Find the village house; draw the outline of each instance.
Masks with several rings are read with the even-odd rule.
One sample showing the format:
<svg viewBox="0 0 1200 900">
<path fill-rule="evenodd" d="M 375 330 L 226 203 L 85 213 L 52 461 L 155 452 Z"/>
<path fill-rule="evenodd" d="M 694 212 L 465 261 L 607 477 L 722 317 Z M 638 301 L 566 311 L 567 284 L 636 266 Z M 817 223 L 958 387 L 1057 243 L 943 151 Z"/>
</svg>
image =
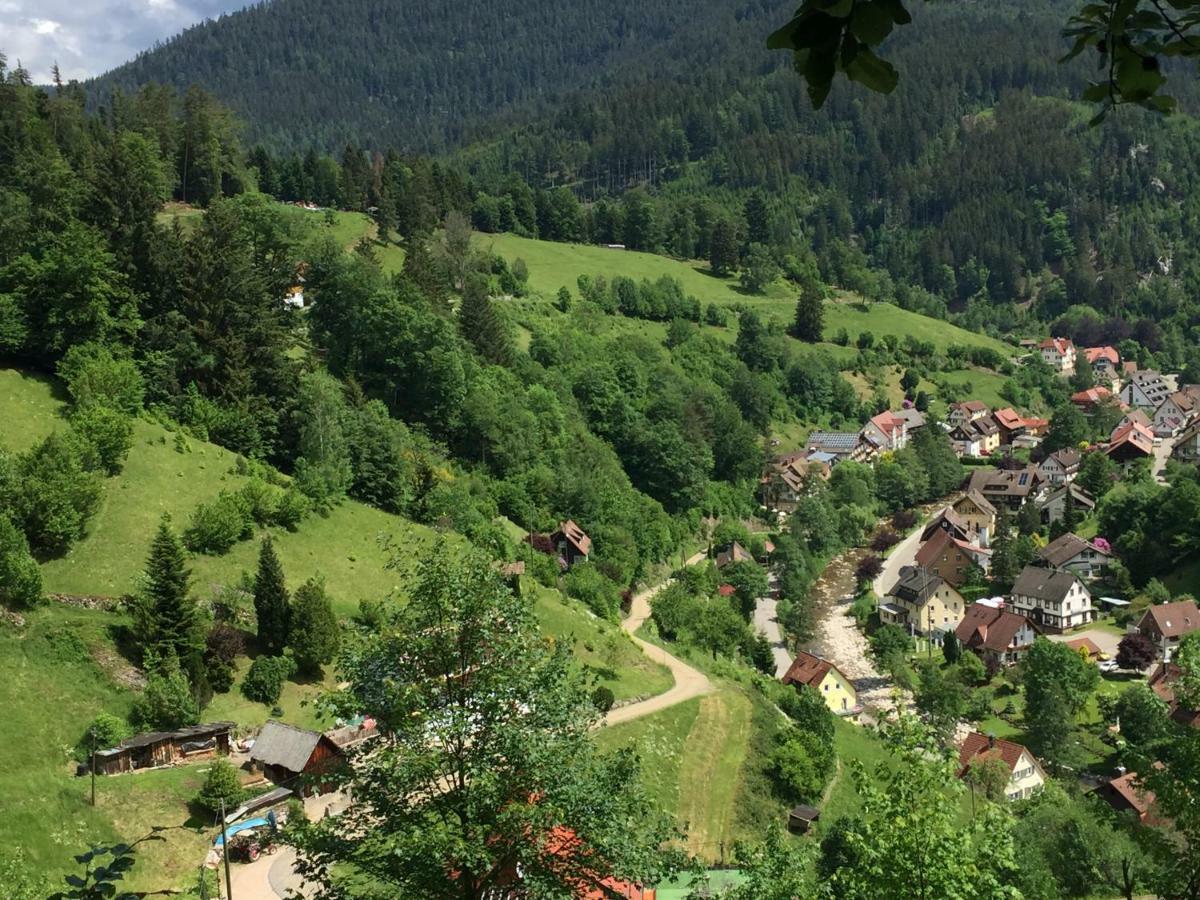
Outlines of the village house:
<svg viewBox="0 0 1200 900">
<path fill-rule="evenodd" d="M 269 719 L 255 740 L 250 752 L 250 761 L 253 769 L 260 772 L 270 781 L 308 796 L 325 792 L 331 788 L 323 779 L 344 763 L 344 752 L 332 738 L 327 735 Z"/>
<path fill-rule="evenodd" d="M 1113 401 L 1113 394 L 1109 389 L 1103 386 L 1097 386 L 1071 394 L 1070 403 L 1085 413 L 1090 413 L 1099 405 Z"/>
<path fill-rule="evenodd" d="M 808 461 L 802 457 L 792 456 L 772 462 L 767 468 L 760 480 L 760 501 L 765 508 L 790 514 L 794 511 L 805 490 L 805 480 L 809 467 Z"/>
<path fill-rule="evenodd" d="M 1025 616 L 1007 609 L 1003 601 L 993 602 L 981 602 L 973 604 L 967 608 L 955 631 L 957 637 L 962 646 L 978 655 L 991 670 L 1017 663 L 1033 643 L 1040 630 Z"/>
<path fill-rule="evenodd" d="M 1200 418 L 1192 421 L 1178 436 L 1172 445 L 1171 458 L 1181 463 L 1194 464 L 1200 463 Z"/>
<path fill-rule="evenodd" d="M 864 427 L 862 433 L 862 439 L 876 448 L 878 452 L 894 452 L 904 449 L 908 443 L 908 423 L 906 419 L 890 411 L 884 411 L 871 418 Z"/>
<path fill-rule="evenodd" d="M 992 415 L 1000 429 L 1001 444 L 1010 445 L 1017 436 L 1025 433 L 1025 420 L 1012 407 L 1007 407 L 995 411 Z"/>
<path fill-rule="evenodd" d="M 954 588 L 962 587 L 966 579 L 966 573 L 972 565 L 977 565 L 985 574 L 990 568 L 990 551 L 986 549 L 957 538 L 946 532 L 939 531 L 920 547 L 915 558 L 916 565 L 937 575 Z"/>
<path fill-rule="evenodd" d="M 899 580 L 888 592 L 884 601 L 878 606 L 882 622 L 898 625 L 927 636 L 937 636 L 956 628 L 964 613 L 966 604 L 961 594 L 941 577 L 919 566 L 903 566 L 900 571 Z"/>
<path fill-rule="evenodd" d="M 1083 518 L 1095 509 L 1095 500 L 1088 492 L 1074 482 L 1070 482 L 1051 491 L 1037 502 L 1042 521 L 1051 525 L 1063 518 L 1068 502 L 1072 506 L 1078 518 Z"/>
<path fill-rule="evenodd" d="M 1135 423 L 1131 423 L 1114 431 L 1109 444 L 1105 447 L 1104 452 L 1121 466 L 1125 467 L 1144 459 L 1153 459 L 1155 440 L 1153 433 L 1149 429 Z"/>
<path fill-rule="evenodd" d="M 1002 506 L 1014 512 L 1020 509 L 1026 500 L 1036 496 L 1042 481 L 1041 476 L 1036 466 L 1031 465 L 1021 469 L 1009 470 L 981 469 L 972 472 L 967 489 L 977 491 L 998 510 Z"/>
<path fill-rule="evenodd" d="M 1092 369 L 1095 380 L 1098 384 L 1104 384 L 1111 387 L 1116 381 L 1118 377 L 1120 358 L 1119 352 L 1112 346 L 1084 348 L 1083 353 L 1085 359 Z"/>
<path fill-rule="evenodd" d="M 989 415 L 989 407 L 980 400 L 967 400 L 948 404 L 947 423 L 952 428 L 964 425 Z"/>
<path fill-rule="evenodd" d="M 579 562 L 587 562 L 592 548 L 592 542 L 589 536 L 572 520 L 568 520 L 559 524 L 558 529 L 551 536 L 551 540 L 562 563 L 568 568 Z"/>
<path fill-rule="evenodd" d="M 781 680 L 784 685 L 807 686 L 819 692 L 832 712 L 841 715 L 849 714 L 858 711 L 857 694 L 854 685 L 832 662 L 802 651 L 801 650 Z"/>
<path fill-rule="evenodd" d="M 1142 823 L 1152 825 L 1157 823 L 1157 818 L 1153 813 L 1156 797 L 1155 793 L 1144 788 L 1136 772 L 1129 772 L 1098 786 L 1093 793 L 1108 804 L 1119 813 L 1131 813 Z"/>
<path fill-rule="evenodd" d="M 1177 664 L 1169 662 L 1160 662 L 1147 680 L 1147 685 L 1168 707 L 1172 720 L 1186 727 L 1200 728 L 1200 710 L 1191 709 L 1180 704 L 1175 694 L 1174 685 L 1182 675 L 1182 671 Z"/>
<path fill-rule="evenodd" d="M 959 457 L 980 457 L 987 456 L 999 449 L 1001 442 L 1001 431 L 993 416 L 987 415 L 955 427 L 948 433 L 955 452 Z"/>
<path fill-rule="evenodd" d="M 1161 437 L 1173 437 L 1185 429 L 1196 417 L 1198 410 L 1197 399 L 1188 391 L 1176 391 L 1166 397 L 1154 412 L 1152 430 L 1155 435 Z"/>
<path fill-rule="evenodd" d="M 1038 466 L 1039 475 L 1045 482 L 1054 487 L 1067 483 L 1073 480 L 1078 473 L 1082 458 L 1081 452 L 1074 448 L 1064 448 L 1048 455 Z"/>
<path fill-rule="evenodd" d="M 1137 625 L 1137 631 L 1155 643 L 1159 648 L 1161 658 L 1169 659 L 1182 637 L 1200 628 L 1200 611 L 1193 600 L 1179 600 L 1148 607 Z"/>
<path fill-rule="evenodd" d="M 1037 346 L 1043 361 L 1061 375 L 1068 376 L 1074 374 L 1076 359 L 1076 350 L 1072 341 L 1068 338 L 1058 338 L 1052 337 L 1044 340 Z"/>
<path fill-rule="evenodd" d="M 1024 568 L 1013 586 L 1011 599 L 1014 611 L 1022 613 L 1045 631 L 1057 633 L 1093 622 L 1095 610 L 1092 605 L 1090 591 L 1076 575 L 1031 564 Z"/>
<path fill-rule="evenodd" d="M 873 448 L 862 440 L 859 432 L 847 432 L 815 431 L 808 436 L 806 444 L 807 458 L 813 460 L 816 454 L 829 454 L 830 464 L 843 461 L 866 462 L 873 452 Z"/>
<path fill-rule="evenodd" d="M 943 531 L 960 540 L 969 541 L 972 536 L 972 532 L 967 522 L 950 507 L 943 509 L 926 524 L 921 533 L 920 543 L 928 542 L 938 531 Z"/>
<path fill-rule="evenodd" d="M 966 525 L 970 532 L 977 536 L 977 542 L 983 547 L 989 547 L 990 537 L 994 530 L 997 512 L 995 506 L 977 490 L 969 489 L 966 493 L 952 504 L 952 509 Z"/>
<path fill-rule="evenodd" d="M 228 755 L 233 733 L 236 727 L 235 722 L 221 721 L 185 727 L 174 731 L 163 731 L 138 734 L 123 741 L 115 747 L 97 750 L 91 757 L 96 774 L 109 775 L 173 765 Z"/>
<path fill-rule="evenodd" d="M 1033 755 L 1022 745 L 977 732 L 970 732 L 964 741 L 959 751 L 959 777 L 964 779 L 972 766 L 994 759 L 1000 760 L 1010 773 L 1005 789 L 1005 796 L 1010 800 L 1026 799 L 1043 788 L 1046 782 L 1046 775 Z"/>
<path fill-rule="evenodd" d="M 718 569 L 722 569 L 733 563 L 754 561 L 754 556 L 738 542 L 734 541 L 729 547 L 719 552 L 715 559 L 715 564 Z"/>
<path fill-rule="evenodd" d="M 1037 555 L 1039 560 L 1047 567 L 1070 573 L 1084 579 L 1102 578 L 1112 560 L 1112 554 L 1094 543 L 1083 539 L 1072 533 L 1065 533 L 1039 550 Z"/>
<path fill-rule="evenodd" d="M 925 415 L 919 410 L 912 406 L 906 405 L 899 410 L 892 412 L 894 416 L 905 421 L 908 435 L 911 438 L 918 431 L 927 426 L 927 420 Z"/>
<path fill-rule="evenodd" d="M 1152 410 L 1157 409 L 1166 398 L 1173 392 L 1171 387 L 1159 372 L 1152 370 L 1136 370 L 1128 374 L 1122 385 L 1118 396 L 1125 405 Z"/>
</svg>

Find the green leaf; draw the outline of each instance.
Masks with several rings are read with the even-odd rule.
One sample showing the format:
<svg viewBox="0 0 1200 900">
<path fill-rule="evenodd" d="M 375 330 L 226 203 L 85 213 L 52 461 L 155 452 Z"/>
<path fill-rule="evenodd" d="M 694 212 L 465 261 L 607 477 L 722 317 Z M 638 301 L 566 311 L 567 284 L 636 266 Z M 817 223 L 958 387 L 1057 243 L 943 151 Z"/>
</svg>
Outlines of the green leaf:
<svg viewBox="0 0 1200 900">
<path fill-rule="evenodd" d="M 894 24 L 892 13 L 878 0 L 871 0 L 856 6 L 850 22 L 850 31 L 862 43 L 875 46 L 881 43 L 892 31 Z"/>
<path fill-rule="evenodd" d="M 811 48 L 807 53 L 803 74 L 807 82 L 809 97 L 815 109 L 821 108 L 831 90 L 833 78 L 836 70 L 836 47 Z"/>
<path fill-rule="evenodd" d="M 912 20 L 911 16 L 901 0 L 876 0 L 877 4 L 886 8 L 891 16 L 894 23 L 900 25 L 904 25 L 911 24 Z"/>
<path fill-rule="evenodd" d="M 74 887 L 81 888 L 85 887 L 86 883 L 84 879 L 76 875 L 67 875 L 64 880 L 70 885 Z"/>
<path fill-rule="evenodd" d="M 827 0 L 824 6 L 824 11 L 827 15 L 838 18 L 844 19 L 850 16 L 855 7 L 855 0 Z"/>
<path fill-rule="evenodd" d="M 767 39 L 766 43 L 767 49 L 796 49 L 795 35 L 801 26 L 802 21 L 801 17 L 796 17 L 783 26 L 774 31 Z"/>
<path fill-rule="evenodd" d="M 1081 93 L 1081 99 L 1088 102 L 1100 102 L 1108 98 L 1109 92 L 1109 85 L 1101 83 L 1093 83 Z"/>
<path fill-rule="evenodd" d="M 853 61 L 846 69 L 847 76 L 852 80 L 863 85 L 869 89 L 881 93 L 892 93 L 898 82 L 898 73 L 891 64 L 875 55 L 873 51 L 864 46 L 860 48 Z"/>
</svg>

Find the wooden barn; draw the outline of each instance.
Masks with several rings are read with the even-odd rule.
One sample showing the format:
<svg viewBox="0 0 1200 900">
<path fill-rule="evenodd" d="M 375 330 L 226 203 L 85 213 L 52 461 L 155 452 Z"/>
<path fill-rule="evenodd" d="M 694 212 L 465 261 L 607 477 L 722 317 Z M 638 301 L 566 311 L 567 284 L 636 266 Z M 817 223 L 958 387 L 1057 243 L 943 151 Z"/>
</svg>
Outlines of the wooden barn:
<svg viewBox="0 0 1200 900">
<path fill-rule="evenodd" d="M 269 780 L 306 796 L 323 793 L 329 789 L 322 781 L 322 776 L 329 774 L 342 765 L 345 759 L 342 749 L 329 737 L 321 733 L 300 728 L 272 720 L 267 722 L 256 739 L 250 752 L 251 764 Z"/>
<path fill-rule="evenodd" d="M 166 766 L 229 754 L 235 723 L 224 721 L 191 726 L 168 732 L 150 732 L 133 736 L 113 748 L 95 751 L 93 758 L 96 773 L 108 775 Z"/>
</svg>

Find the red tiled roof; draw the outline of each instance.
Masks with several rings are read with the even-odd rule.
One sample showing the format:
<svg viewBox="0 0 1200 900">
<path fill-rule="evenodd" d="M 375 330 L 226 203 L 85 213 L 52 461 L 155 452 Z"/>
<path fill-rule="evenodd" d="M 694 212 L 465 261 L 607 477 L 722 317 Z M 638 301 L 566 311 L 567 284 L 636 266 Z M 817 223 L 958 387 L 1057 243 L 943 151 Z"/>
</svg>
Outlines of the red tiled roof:
<svg viewBox="0 0 1200 900">
<path fill-rule="evenodd" d="M 979 759 L 998 758 L 1002 760 L 1011 772 L 1015 770 L 1023 754 L 1027 752 L 1023 746 L 1006 740 L 998 739 L 976 732 L 971 732 L 966 738 L 959 752 L 960 777 L 964 774 L 969 764 Z"/>
<path fill-rule="evenodd" d="M 814 688 L 818 687 L 830 670 L 836 669 L 833 663 L 808 653 L 800 651 L 782 679 L 783 684 L 803 684 Z"/>
<path fill-rule="evenodd" d="M 1136 422 L 1131 421 L 1114 431 L 1109 444 L 1105 452 L 1111 455 L 1118 448 L 1128 445 L 1147 455 L 1153 455 L 1154 439 L 1153 434 L 1143 426 Z"/>
<path fill-rule="evenodd" d="M 1084 348 L 1083 352 L 1087 362 L 1093 364 L 1099 359 L 1106 359 L 1111 362 L 1113 366 L 1118 366 L 1120 359 L 1119 352 L 1113 346 L 1103 346 L 1097 347 Z"/>
<path fill-rule="evenodd" d="M 1142 788 L 1136 772 L 1130 772 L 1109 782 L 1101 788 L 1102 795 L 1108 793 L 1114 795 L 1138 813 L 1139 817 L 1144 818 L 1156 801 L 1155 793 Z"/>
<path fill-rule="evenodd" d="M 1024 419 L 1011 407 L 996 410 L 992 415 L 1002 427 L 1009 430 L 1013 430 L 1024 425 Z"/>
<path fill-rule="evenodd" d="M 1089 658 L 1099 657 L 1103 655 L 1101 648 L 1093 642 L 1090 638 L 1084 637 L 1067 641 L 1066 644 L 1071 650 L 1078 652 L 1081 648 L 1086 649 Z"/>
<path fill-rule="evenodd" d="M 1024 625 L 1031 624 L 1025 616 L 1005 610 L 979 603 L 975 603 L 967 608 L 962 619 L 955 630 L 956 636 L 963 645 L 971 649 L 981 649 L 1002 653 L 1009 649 L 1015 637 Z"/>
<path fill-rule="evenodd" d="M 1077 392 L 1070 397 L 1070 401 L 1074 404 L 1081 405 L 1093 405 L 1105 401 L 1113 396 L 1112 392 L 1107 388 L 1102 386 L 1097 386 L 1086 390 Z"/>
<path fill-rule="evenodd" d="M 902 431 L 905 424 L 905 420 L 895 415 L 889 411 L 884 411 L 871 418 L 871 423 L 875 425 L 879 430 L 889 437 L 893 437 L 896 432 Z"/>
<path fill-rule="evenodd" d="M 1066 353 L 1068 349 L 1073 349 L 1073 342 L 1067 338 L 1058 338 L 1052 337 L 1044 340 L 1038 345 L 1039 349 L 1052 349 L 1061 355 Z"/>
<path fill-rule="evenodd" d="M 972 413 L 985 412 L 988 410 L 988 406 L 981 401 L 972 399 L 951 404 L 951 407 L 965 410 Z"/>
</svg>

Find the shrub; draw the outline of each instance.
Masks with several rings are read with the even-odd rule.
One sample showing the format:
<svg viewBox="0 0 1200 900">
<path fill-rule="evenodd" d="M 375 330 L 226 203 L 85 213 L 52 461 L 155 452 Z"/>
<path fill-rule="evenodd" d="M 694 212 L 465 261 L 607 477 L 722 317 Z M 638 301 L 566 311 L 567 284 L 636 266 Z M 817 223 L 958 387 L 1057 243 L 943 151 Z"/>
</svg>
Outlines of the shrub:
<svg viewBox="0 0 1200 900">
<path fill-rule="evenodd" d="M 293 532 L 297 530 L 300 523 L 309 512 L 311 508 L 311 504 L 308 498 L 295 487 L 289 487 L 280 496 L 278 505 L 275 510 L 274 524 Z"/>
<path fill-rule="evenodd" d="M 1144 671 L 1157 659 L 1157 649 L 1153 641 L 1140 633 L 1131 633 L 1124 636 L 1119 643 L 1116 660 L 1120 668 L 1140 671 Z"/>
<path fill-rule="evenodd" d="M 187 678 L 180 669 L 177 659 L 172 654 L 160 660 L 149 654 L 146 661 L 148 676 L 146 686 L 142 694 L 135 699 L 131 719 L 137 728 L 171 730 L 198 723 L 199 711 Z"/>
<path fill-rule="evenodd" d="M 218 623 L 208 632 L 204 660 L 209 684 L 216 693 L 226 693 L 232 688 L 234 680 L 235 662 L 237 656 L 244 652 L 245 640 L 243 632 L 229 625 Z"/>
<path fill-rule="evenodd" d="M 974 653 L 969 651 L 961 654 L 955 665 L 956 675 L 961 683 L 969 687 L 985 684 L 989 678 L 986 667 L 982 660 Z"/>
<path fill-rule="evenodd" d="M 241 691 L 247 699 L 268 705 L 276 703 L 281 695 L 284 683 L 296 671 L 296 663 L 290 655 L 281 656 L 261 656 L 254 660 L 241 685 Z"/>
<path fill-rule="evenodd" d="M 42 599 L 42 581 L 40 568 L 32 556 L 25 535 L 4 514 L 0 513 L 0 604 L 11 607 L 31 607 Z"/>
<path fill-rule="evenodd" d="M 119 474 L 132 443 L 133 437 L 132 421 L 123 413 L 95 404 L 77 408 L 71 415 L 71 430 L 81 441 L 81 451 L 85 467 L 91 471 L 99 471 L 109 475 Z"/>
<path fill-rule="evenodd" d="M 226 552 L 236 543 L 252 534 L 253 523 L 246 499 L 239 494 L 222 491 L 214 501 L 197 507 L 183 535 L 185 545 L 195 553 L 221 554 Z"/>
<path fill-rule="evenodd" d="M 986 719 L 992 715 L 993 692 L 988 689 L 979 689 L 969 695 L 965 708 L 965 715 L 967 719 L 977 722 Z"/>
<path fill-rule="evenodd" d="M 125 720 L 108 713 L 100 713 L 84 731 L 76 745 L 75 758 L 82 762 L 89 761 L 93 745 L 98 750 L 113 748 L 132 733 L 130 726 Z M 93 730 L 95 734 L 93 743 Z"/>
<path fill-rule="evenodd" d="M 878 554 L 886 551 L 897 544 L 900 539 L 896 532 L 890 529 L 882 529 L 874 535 L 871 542 L 870 549 Z"/>
<path fill-rule="evenodd" d="M 64 355 L 57 368 L 58 375 L 64 380 L 76 406 L 84 407 L 94 404 L 133 416 L 141 409 L 144 395 L 144 381 L 135 363 L 127 358 L 115 358 L 108 347 L 93 343 L 72 346 Z"/>
<path fill-rule="evenodd" d="M 242 786 L 238 771 L 227 759 L 216 759 L 210 767 L 203 785 L 195 799 L 198 804 L 213 813 L 220 813 L 223 801 L 226 812 L 235 808 L 246 798 L 247 793 Z"/>
<path fill-rule="evenodd" d="M 13 523 L 24 532 L 34 552 L 58 554 L 66 551 L 74 541 L 83 536 L 88 522 L 100 501 L 102 488 L 97 476 L 85 469 L 77 439 L 55 432 L 29 451 L 18 456 L 12 464 L 11 476 L 0 480 L 0 487 L 4 493 L 0 503 L 6 503 Z"/>
<path fill-rule="evenodd" d="M 867 583 L 871 582 L 883 572 L 883 562 L 880 557 L 873 555 L 868 555 L 861 560 L 856 568 L 855 576 L 859 583 Z"/>
<path fill-rule="evenodd" d="M 917 515 L 913 510 L 905 509 L 899 509 L 894 512 L 891 517 L 891 523 L 894 530 L 901 532 L 906 531 L 915 526 L 917 519 Z"/>
<path fill-rule="evenodd" d="M 849 613 L 860 627 L 865 627 L 876 610 L 878 603 L 877 595 L 873 591 L 867 590 L 857 595 L 850 608 Z"/>
<path fill-rule="evenodd" d="M 617 586 L 602 575 L 593 563 L 588 562 L 575 564 L 565 578 L 566 593 L 583 602 L 599 617 L 610 620 L 616 619 L 620 601 L 620 592 Z"/>
<path fill-rule="evenodd" d="M 615 697 L 613 691 L 609 688 L 605 686 L 598 686 L 593 692 L 591 697 L 593 705 L 602 715 L 608 713 L 612 708 L 615 701 Z"/>
<path fill-rule="evenodd" d="M 819 797 L 827 781 L 835 760 L 832 744 L 824 741 L 817 735 L 795 728 L 788 731 L 788 737 L 777 747 L 770 760 L 770 771 L 781 791 L 790 800 L 814 801 Z"/>
</svg>

